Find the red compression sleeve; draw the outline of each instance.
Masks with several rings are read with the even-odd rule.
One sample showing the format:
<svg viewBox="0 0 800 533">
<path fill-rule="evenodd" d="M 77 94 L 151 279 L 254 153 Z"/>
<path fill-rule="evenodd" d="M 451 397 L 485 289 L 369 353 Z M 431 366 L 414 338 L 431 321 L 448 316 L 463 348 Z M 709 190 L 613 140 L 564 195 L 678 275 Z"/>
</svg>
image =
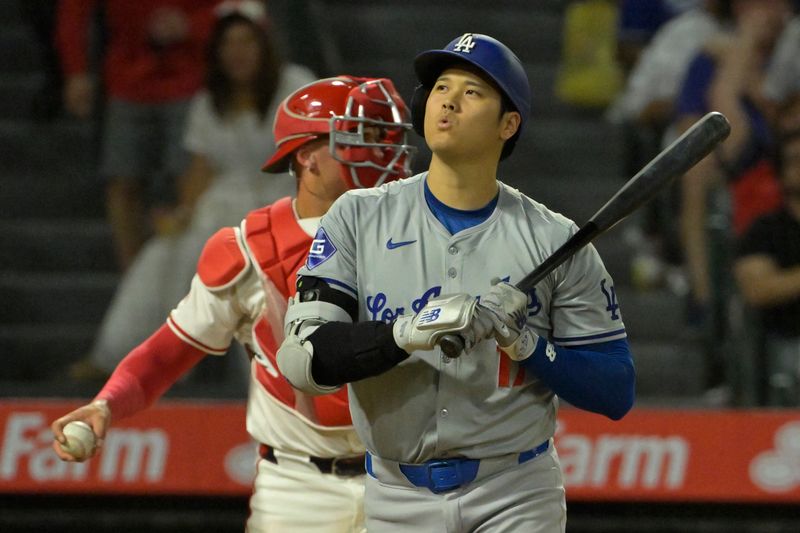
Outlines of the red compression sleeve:
<svg viewBox="0 0 800 533">
<path fill-rule="evenodd" d="M 159 398 L 183 375 L 200 361 L 205 356 L 204 352 L 184 342 L 165 324 L 150 337 L 130 352 L 118 365 L 96 398 L 107 400 L 115 420 L 129 416 L 148 407 Z"/>
</svg>

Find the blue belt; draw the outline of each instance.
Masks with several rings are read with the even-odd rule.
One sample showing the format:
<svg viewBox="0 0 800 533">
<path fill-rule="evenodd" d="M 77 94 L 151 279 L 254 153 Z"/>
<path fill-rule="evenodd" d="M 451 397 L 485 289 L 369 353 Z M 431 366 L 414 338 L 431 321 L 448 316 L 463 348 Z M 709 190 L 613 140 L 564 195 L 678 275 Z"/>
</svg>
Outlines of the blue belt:
<svg viewBox="0 0 800 533">
<path fill-rule="evenodd" d="M 399 469 L 413 486 L 428 488 L 432 493 L 438 493 L 450 491 L 470 483 L 476 478 L 480 463 L 480 459 L 458 458 L 435 459 L 422 464 L 411 464 L 399 463 Z M 548 450 L 549 440 L 532 449 L 519 454 L 517 464 L 522 464 L 535 458 Z M 367 453 L 365 462 L 367 473 L 374 477 L 371 454 Z"/>
</svg>

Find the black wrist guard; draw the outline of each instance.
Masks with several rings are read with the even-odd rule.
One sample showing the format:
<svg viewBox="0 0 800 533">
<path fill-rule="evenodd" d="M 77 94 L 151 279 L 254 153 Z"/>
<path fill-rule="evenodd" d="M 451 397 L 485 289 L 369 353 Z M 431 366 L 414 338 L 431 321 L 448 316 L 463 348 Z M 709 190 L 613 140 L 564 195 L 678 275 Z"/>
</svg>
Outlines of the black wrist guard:
<svg viewBox="0 0 800 533">
<path fill-rule="evenodd" d="M 371 321 L 351 324 L 343 322 L 329 322 L 322 325 L 305 339 L 313 345 L 312 376 L 315 382 L 324 386 L 337 386 L 385 373 L 410 355 L 395 344 L 392 331 L 392 324 L 376 321 Z"/>
</svg>

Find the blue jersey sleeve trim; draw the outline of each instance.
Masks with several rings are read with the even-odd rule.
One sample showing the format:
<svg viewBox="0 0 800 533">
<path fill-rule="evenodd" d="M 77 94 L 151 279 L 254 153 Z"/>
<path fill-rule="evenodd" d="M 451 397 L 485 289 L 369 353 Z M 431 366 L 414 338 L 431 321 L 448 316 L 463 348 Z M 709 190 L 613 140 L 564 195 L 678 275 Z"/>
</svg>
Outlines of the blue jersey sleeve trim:
<svg viewBox="0 0 800 533">
<path fill-rule="evenodd" d="M 320 279 L 324 281 L 330 285 L 343 289 L 356 299 L 357 297 L 357 290 L 344 283 L 332 278 L 320 277 Z"/>
<path fill-rule="evenodd" d="M 578 348 L 571 348 L 553 345 L 541 337 L 532 355 L 521 363 L 530 370 L 558 396 L 576 407 L 589 411 L 602 414 L 614 420 L 622 418 L 633 406 L 635 395 L 635 369 L 627 338 L 585 345 Z"/>
<path fill-rule="evenodd" d="M 611 337 L 616 337 L 621 338 L 626 335 L 625 327 L 620 329 L 609 332 L 591 335 L 576 337 L 552 337 L 553 341 L 563 345 L 578 344 L 587 344 L 587 341 L 604 340 L 612 340 Z"/>
</svg>

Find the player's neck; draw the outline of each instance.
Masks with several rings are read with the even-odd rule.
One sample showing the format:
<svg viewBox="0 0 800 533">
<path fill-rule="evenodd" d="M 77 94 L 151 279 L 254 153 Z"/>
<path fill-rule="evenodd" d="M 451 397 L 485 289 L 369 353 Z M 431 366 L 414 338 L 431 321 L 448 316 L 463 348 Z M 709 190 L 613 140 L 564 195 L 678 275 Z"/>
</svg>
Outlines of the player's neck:
<svg viewBox="0 0 800 533">
<path fill-rule="evenodd" d="M 304 194 L 301 189 L 296 199 L 295 208 L 298 218 L 304 218 L 319 217 L 325 214 L 332 204 L 332 202 L 309 193 Z"/>
<path fill-rule="evenodd" d="M 497 165 L 496 161 L 480 164 L 473 162 L 457 166 L 446 163 L 434 154 L 432 158 L 427 179 L 428 186 L 432 194 L 440 201 L 450 207 L 463 210 L 470 210 L 479 209 L 487 204 L 497 193 L 496 173 Z"/>
<path fill-rule="evenodd" d="M 304 170 L 298 180 L 298 185 L 297 194 L 295 202 L 295 209 L 299 218 L 304 218 L 319 217 L 325 214 L 335 200 L 335 198 L 331 198 L 330 195 L 321 194 L 308 186 L 307 180 L 315 180 L 315 176 L 307 174 L 308 170 Z"/>
</svg>

